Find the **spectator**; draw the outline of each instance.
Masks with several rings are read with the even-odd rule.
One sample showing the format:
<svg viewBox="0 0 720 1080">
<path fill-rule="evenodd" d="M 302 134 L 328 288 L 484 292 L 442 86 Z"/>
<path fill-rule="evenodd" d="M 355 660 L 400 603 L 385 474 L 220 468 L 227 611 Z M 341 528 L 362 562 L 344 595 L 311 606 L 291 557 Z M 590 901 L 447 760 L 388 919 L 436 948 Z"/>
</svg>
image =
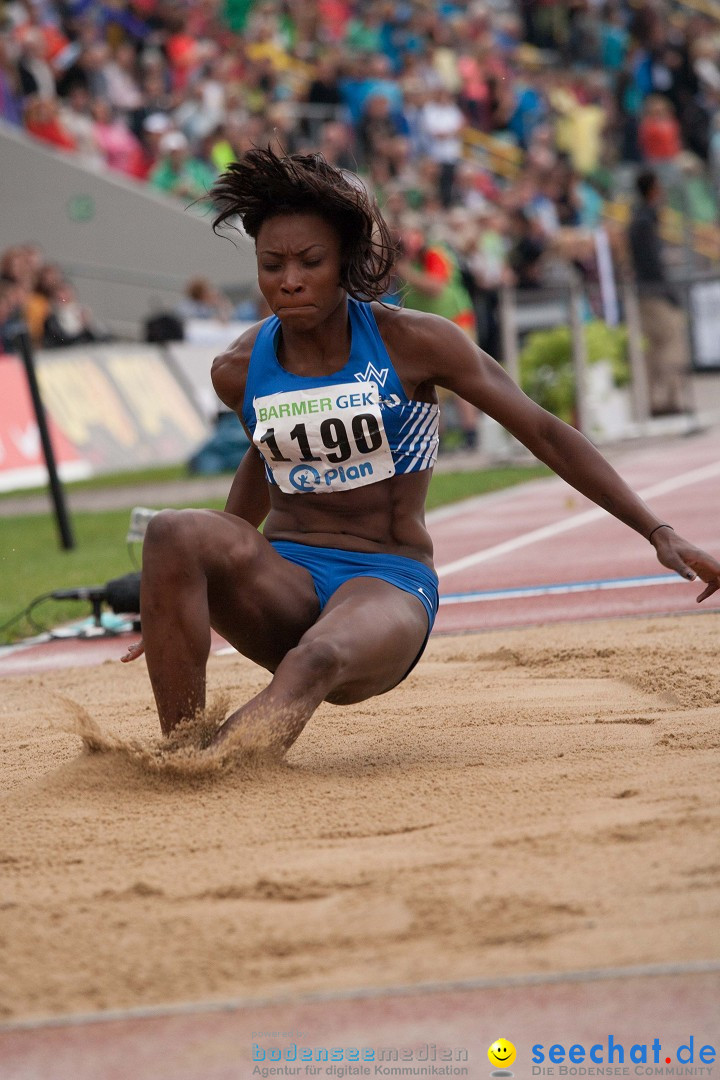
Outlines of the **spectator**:
<svg viewBox="0 0 720 1080">
<path fill-rule="evenodd" d="M 600 23 L 600 54 L 599 58 L 601 67 L 607 71 L 617 72 L 621 71 L 625 61 L 630 41 L 630 36 L 626 27 L 624 15 L 620 7 L 613 4 L 608 4 Z"/>
<path fill-rule="evenodd" d="M 105 160 L 96 140 L 96 128 L 91 109 L 91 96 L 86 86 L 78 81 L 70 90 L 60 107 L 58 117 L 63 128 L 73 140 L 79 161 L 85 168 L 98 169 L 103 166 Z"/>
<path fill-rule="evenodd" d="M 393 138 L 402 132 L 396 116 L 392 114 L 389 100 L 380 93 L 373 93 L 366 100 L 362 117 L 358 125 L 358 135 L 363 158 L 366 163 L 374 162 L 378 158 L 388 159 L 391 155 L 391 145 Z"/>
<path fill-rule="evenodd" d="M 30 336 L 34 345 L 40 346 L 44 343 L 45 329 L 45 324 L 51 309 L 51 299 L 55 292 L 65 284 L 65 278 L 60 268 L 53 264 L 44 264 L 37 272 L 32 290 L 28 296 L 25 305 L 25 316 Z"/>
<path fill-rule="evenodd" d="M 0 38 L 0 118 L 15 126 L 22 127 L 22 92 L 18 68 L 13 59 L 10 44 Z"/>
<path fill-rule="evenodd" d="M 404 307 L 444 316 L 461 328 L 471 339 L 476 340 L 476 323 L 472 300 L 463 281 L 461 270 L 457 257 L 446 243 L 427 243 L 421 222 L 416 217 L 408 217 L 402 222 L 400 235 L 401 255 L 396 264 L 397 274 L 406 286 L 404 293 Z M 477 445 L 477 410 L 466 402 L 451 396 L 457 413 L 463 448 L 475 449 Z M 440 433 L 447 434 L 447 428 Z"/>
<path fill-rule="evenodd" d="M 0 277 L 0 355 L 14 353 L 16 349 L 16 340 L 18 332 L 22 327 L 22 288 L 14 282 Z"/>
<path fill-rule="evenodd" d="M 28 132 L 38 139 L 60 150 L 67 151 L 76 151 L 76 141 L 64 126 L 60 117 L 57 101 L 53 98 L 32 98 L 27 101 L 25 109 L 25 126 Z"/>
<path fill-rule="evenodd" d="M 423 109 L 428 99 L 428 91 L 421 81 L 415 78 L 408 78 L 403 81 L 403 104 L 402 113 L 413 156 L 417 159 L 427 156 L 429 141 L 423 123 Z"/>
<path fill-rule="evenodd" d="M 52 99 L 56 93 L 56 87 L 54 73 L 46 58 L 46 49 L 44 39 L 40 29 L 34 28 L 25 35 L 19 58 L 18 67 L 21 93 L 27 98 L 36 96 L 41 98 Z"/>
<path fill-rule="evenodd" d="M 547 247 L 547 243 L 537 222 L 533 221 L 523 209 L 518 208 L 510 213 L 510 234 L 512 242 L 508 255 L 508 264 L 514 275 L 517 287 L 521 289 L 534 289 L 542 286 L 542 275 Z"/>
<path fill-rule="evenodd" d="M 214 168 L 219 172 L 224 171 L 232 161 L 241 160 L 242 156 L 252 144 L 253 140 L 252 121 L 233 118 L 228 118 L 213 140 L 210 151 L 210 160 Z"/>
<path fill-rule="evenodd" d="M 57 81 L 57 90 L 62 97 L 70 94 L 74 87 L 81 86 L 94 98 L 99 96 L 108 97 L 108 82 L 105 72 L 105 65 L 109 59 L 109 48 L 104 41 L 90 40 L 81 50 L 76 62 L 62 72 Z"/>
<path fill-rule="evenodd" d="M 469 258 L 469 265 L 477 290 L 474 299 L 477 328 L 478 344 L 486 351 L 499 360 L 503 360 L 503 352 L 499 308 L 501 286 L 513 284 L 513 275 L 507 263 L 508 245 L 507 228 L 503 212 L 490 206 L 486 210 L 476 213 L 478 236 L 477 243 Z"/>
<path fill-rule="evenodd" d="M 555 204 L 559 226 L 564 227 L 575 227 L 596 228 L 601 224 L 603 200 L 594 188 L 579 177 L 570 160 L 563 155 L 559 157 L 552 171 L 552 179 L 555 186 Z"/>
<path fill-rule="evenodd" d="M 167 114 L 159 112 L 148 115 L 143 122 L 139 141 L 142 149 L 141 170 L 140 175 L 145 179 L 149 179 L 151 172 L 161 157 L 160 144 L 162 139 L 172 128 L 171 120 Z M 135 132 L 131 126 L 131 134 Z"/>
<path fill-rule="evenodd" d="M 142 84 L 142 105 L 129 114 L 129 123 L 133 133 L 140 139 L 146 123 L 151 116 L 163 115 L 168 118 L 168 125 L 170 124 L 169 115 L 174 103 L 172 96 L 167 92 L 163 71 L 154 65 L 144 72 Z"/>
<path fill-rule="evenodd" d="M 27 245 L 17 245 L 6 249 L 0 260 L 0 279 L 13 282 L 21 287 L 25 295 L 33 289 L 37 272 L 37 268 L 34 257 Z"/>
<path fill-rule="evenodd" d="M 356 126 L 361 119 L 366 101 L 372 95 L 382 95 L 389 101 L 391 112 L 400 111 L 402 107 L 402 88 L 392 76 L 390 63 L 387 57 L 382 55 L 376 55 L 368 58 L 356 59 L 351 62 L 348 74 L 339 81 L 344 103 L 348 107 L 352 123 Z"/>
<path fill-rule="evenodd" d="M 650 95 L 646 100 L 639 126 L 639 145 L 646 162 L 653 164 L 671 162 L 676 159 L 682 148 L 680 126 L 671 105 L 666 98 L 659 95 Z"/>
<path fill-rule="evenodd" d="M 487 130 L 488 122 L 487 109 L 489 93 L 485 60 L 485 51 L 482 46 L 473 48 L 472 42 L 461 42 L 457 63 L 459 76 L 461 81 L 458 103 L 473 126 L 481 130 Z"/>
<path fill-rule="evenodd" d="M 92 104 L 92 113 L 94 120 L 93 135 L 96 145 L 102 156 L 107 167 L 132 177 L 139 178 L 144 175 L 144 160 L 143 149 L 139 141 L 133 134 L 127 124 L 108 101 L 98 100 Z"/>
<path fill-rule="evenodd" d="M 587 76 L 574 85 L 568 80 L 549 93 L 550 101 L 556 114 L 555 143 L 558 150 L 567 154 L 579 175 L 593 174 L 599 164 L 602 147 L 602 137 L 607 121 L 607 115 L 603 100 L 603 91 L 597 76 Z"/>
<path fill-rule="evenodd" d="M 320 113 L 324 119 L 335 119 L 343 100 L 339 82 L 338 65 L 334 57 L 328 54 L 321 57 L 316 67 L 315 74 L 308 87 L 306 98 L 307 103 L 319 110 L 309 118 L 309 127 L 305 134 L 316 135 L 318 125 L 315 120 Z"/>
<path fill-rule="evenodd" d="M 689 365 L 687 330 L 684 313 L 675 290 L 668 283 L 662 255 L 662 243 L 659 231 L 659 208 L 663 200 L 663 190 L 656 174 L 646 170 L 637 177 L 636 185 L 638 197 L 628 230 L 628 238 L 632 269 L 637 285 L 641 325 L 646 342 L 645 358 L 652 416 L 672 415 L 688 410 L 687 372 Z"/>
<path fill-rule="evenodd" d="M 137 77 L 137 57 L 135 49 L 129 41 L 124 41 L 119 43 L 113 51 L 111 57 L 105 65 L 104 70 L 107 86 L 107 98 L 110 105 L 126 113 L 139 109 L 143 106 L 143 97 Z"/>
<path fill-rule="evenodd" d="M 181 104 L 174 110 L 172 115 L 175 126 L 181 130 L 191 145 L 201 141 L 221 127 L 223 119 L 223 102 L 216 100 L 212 101 L 212 92 L 206 92 L 207 83 L 199 80 L 188 89 Z"/>
<path fill-rule="evenodd" d="M 337 122 L 325 123 L 322 129 L 319 146 L 319 150 L 329 163 L 339 168 L 357 172 L 358 165 L 357 158 L 353 151 L 353 136 L 352 131 L 345 123 Z"/>
<path fill-rule="evenodd" d="M 485 286 L 482 276 L 482 258 L 480 250 L 480 235 L 477 216 L 464 207 L 457 206 L 450 209 L 447 215 L 444 235 L 447 245 L 457 264 L 462 282 L 471 300 L 475 322 L 475 335 L 479 345 L 485 348 L 483 342 L 487 341 L 489 309 Z"/>
<path fill-rule="evenodd" d="M 229 299 L 205 278 L 199 277 L 189 281 L 185 290 L 185 298 L 176 306 L 176 311 L 181 319 L 218 319 L 225 322 L 229 320 L 233 313 L 232 305 Z"/>
<path fill-rule="evenodd" d="M 23 49 L 30 41 L 41 43 L 41 55 L 54 71 L 67 55 L 68 39 L 59 27 L 60 20 L 57 16 L 53 17 L 53 4 L 27 3 L 9 4 L 5 5 L 6 11 L 14 25 L 14 38 Z M 31 93 L 42 92 L 32 89 Z"/>
<path fill-rule="evenodd" d="M 366 12 L 350 19 L 347 25 L 345 41 L 350 50 L 374 56 L 382 53 L 384 41 L 382 15 L 377 11 L 377 6 L 370 5 Z"/>
<path fill-rule="evenodd" d="M 214 172 L 208 165 L 190 155 L 188 141 L 182 133 L 177 131 L 170 131 L 161 137 L 159 145 L 161 157 L 150 176 L 150 184 L 158 190 L 188 200 L 198 199 L 206 195 L 214 180 Z"/>
<path fill-rule="evenodd" d="M 500 76 L 492 74 L 488 77 L 487 117 L 488 131 L 499 135 L 510 136 L 513 142 L 517 141 L 515 135 L 510 133 L 510 124 L 516 112 L 516 103 L 514 90 L 510 80 L 505 80 Z"/>
<path fill-rule="evenodd" d="M 50 298 L 50 311 L 45 321 L 43 345 L 48 348 L 64 347 L 94 341 L 107 340 L 107 333 L 97 324 L 89 310 L 79 304 L 73 287 L 68 281 L 64 281 L 53 289 Z"/>
<path fill-rule="evenodd" d="M 465 125 L 464 118 L 450 91 L 445 86 L 438 86 L 422 109 L 422 127 L 428 142 L 428 152 L 431 159 L 439 164 L 439 193 L 442 206 L 446 208 L 451 205 L 453 198 L 455 172 L 462 153 L 461 131 Z"/>
<path fill-rule="evenodd" d="M 297 151 L 299 144 L 300 136 L 293 109 L 289 102 L 281 101 L 275 103 L 268 108 L 267 113 L 268 124 L 272 133 L 271 137 L 268 141 L 272 141 L 285 153 L 293 153 Z"/>
<path fill-rule="evenodd" d="M 350 19 L 350 4 L 345 0 L 317 0 L 317 8 L 324 31 L 325 41 L 332 43 L 338 43 L 346 37 L 348 24 Z"/>
</svg>

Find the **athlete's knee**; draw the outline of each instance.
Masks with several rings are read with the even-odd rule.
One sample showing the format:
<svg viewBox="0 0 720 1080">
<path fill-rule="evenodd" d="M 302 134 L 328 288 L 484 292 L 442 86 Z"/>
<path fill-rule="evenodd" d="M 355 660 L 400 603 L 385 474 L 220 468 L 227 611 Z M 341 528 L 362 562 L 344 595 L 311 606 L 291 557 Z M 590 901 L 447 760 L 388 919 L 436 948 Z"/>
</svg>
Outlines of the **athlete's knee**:
<svg viewBox="0 0 720 1080">
<path fill-rule="evenodd" d="M 193 561 L 207 549 L 212 548 L 218 541 L 217 515 L 211 511 L 200 509 L 164 509 L 156 514 L 150 519 L 144 539 L 143 556 L 171 557 L 174 552 Z M 243 530 L 239 527 L 235 532 L 242 534 Z M 238 526 L 245 524 L 238 521 Z"/>
<path fill-rule="evenodd" d="M 144 556 L 159 550 L 167 552 L 171 548 L 182 547 L 191 542 L 193 534 L 196 530 L 194 519 L 199 512 L 195 510 L 181 510 L 165 509 L 155 514 L 148 523 L 143 546 L 143 552 Z"/>
<path fill-rule="evenodd" d="M 167 583 L 172 580 L 185 580 L 188 576 L 201 571 L 205 560 L 205 543 L 202 536 L 206 535 L 201 516 L 204 511 L 192 510 L 166 510 L 159 511 L 148 523 L 143 546 L 143 582 L 155 581 Z"/>
<path fill-rule="evenodd" d="M 345 663 L 343 652 L 335 642 L 324 636 L 302 641 L 288 653 L 286 658 L 297 670 L 300 681 L 311 687 L 324 686 L 333 687 L 341 677 Z"/>
<path fill-rule="evenodd" d="M 161 510 L 149 523 L 143 547 L 143 579 L 170 588 L 175 583 L 186 585 L 188 581 L 205 579 L 214 588 L 226 589 L 230 577 L 236 581 L 255 559 L 261 538 L 259 533 L 247 522 L 203 509 Z"/>
</svg>

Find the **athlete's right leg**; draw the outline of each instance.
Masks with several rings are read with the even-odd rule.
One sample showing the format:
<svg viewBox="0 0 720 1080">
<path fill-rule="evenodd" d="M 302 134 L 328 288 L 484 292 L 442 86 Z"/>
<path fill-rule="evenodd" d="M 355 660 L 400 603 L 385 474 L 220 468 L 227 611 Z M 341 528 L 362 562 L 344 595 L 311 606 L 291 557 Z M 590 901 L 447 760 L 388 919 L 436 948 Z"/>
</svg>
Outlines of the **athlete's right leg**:
<svg viewBox="0 0 720 1080">
<path fill-rule="evenodd" d="M 232 515 L 208 510 L 162 511 L 150 521 L 144 542 L 141 594 L 141 619 L 147 664 L 163 733 L 167 734 L 181 721 L 205 707 L 206 666 L 210 648 L 211 626 L 243 654 L 272 672 L 319 616 L 320 607 L 309 572 L 281 557 L 264 537 L 248 523 Z"/>
</svg>

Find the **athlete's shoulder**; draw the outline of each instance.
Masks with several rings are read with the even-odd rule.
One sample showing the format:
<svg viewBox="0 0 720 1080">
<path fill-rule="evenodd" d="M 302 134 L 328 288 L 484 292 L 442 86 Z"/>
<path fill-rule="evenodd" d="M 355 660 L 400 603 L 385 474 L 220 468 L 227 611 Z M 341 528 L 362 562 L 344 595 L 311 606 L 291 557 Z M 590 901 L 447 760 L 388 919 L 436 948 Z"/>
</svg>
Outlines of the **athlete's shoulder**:
<svg viewBox="0 0 720 1080">
<path fill-rule="evenodd" d="M 380 333 L 389 351 L 397 355 L 411 353 L 416 356 L 419 349 L 430 355 L 441 354 L 456 340 L 457 335 L 466 337 L 451 321 L 439 315 L 374 302 L 371 306 Z"/>
<path fill-rule="evenodd" d="M 226 350 L 214 359 L 211 370 L 211 377 L 214 388 L 220 399 L 231 408 L 236 409 L 241 405 L 251 356 L 259 333 L 268 320 L 266 319 L 252 325 L 230 344 Z"/>
</svg>

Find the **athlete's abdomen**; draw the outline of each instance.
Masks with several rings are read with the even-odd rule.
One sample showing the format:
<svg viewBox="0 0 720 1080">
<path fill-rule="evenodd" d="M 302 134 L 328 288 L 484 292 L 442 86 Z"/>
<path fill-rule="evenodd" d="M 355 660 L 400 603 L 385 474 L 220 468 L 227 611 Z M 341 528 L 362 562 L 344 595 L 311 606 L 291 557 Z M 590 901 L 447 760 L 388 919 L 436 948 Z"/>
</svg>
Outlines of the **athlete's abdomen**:
<svg viewBox="0 0 720 1080">
<path fill-rule="evenodd" d="M 397 475 L 377 483 L 345 491 L 297 496 L 284 493 L 275 487 L 270 487 L 271 509 L 264 527 L 264 535 L 271 540 L 284 540 L 350 550 L 396 554 L 432 564 L 432 544 L 424 522 L 424 504 L 431 473 L 431 469 L 404 475 Z"/>
</svg>

